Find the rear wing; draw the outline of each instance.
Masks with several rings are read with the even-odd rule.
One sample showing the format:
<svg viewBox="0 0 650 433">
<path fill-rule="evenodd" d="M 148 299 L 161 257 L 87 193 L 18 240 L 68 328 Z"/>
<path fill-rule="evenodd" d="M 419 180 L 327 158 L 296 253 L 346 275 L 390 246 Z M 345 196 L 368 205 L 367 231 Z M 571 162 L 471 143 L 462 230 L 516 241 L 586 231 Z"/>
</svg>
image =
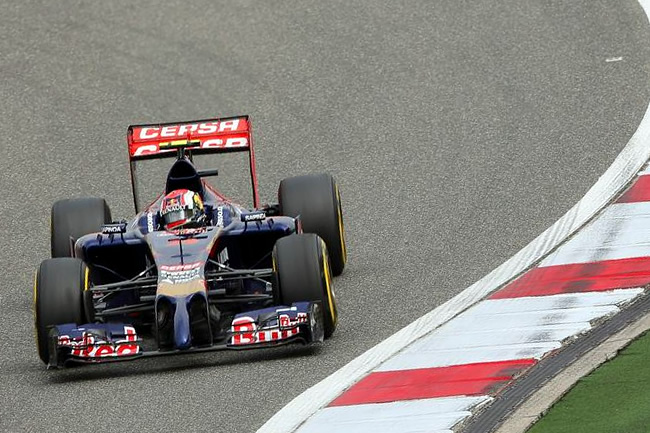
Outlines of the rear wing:
<svg viewBox="0 0 650 433">
<path fill-rule="evenodd" d="M 129 126 L 127 136 L 133 193 L 136 212 L 141 211 L 136 190 L 136 161 L 140 160 L 177 157 L 181 149 L 191 159 L 194 154 L 237 152 L 248 152 L 251 182 L 253 193 L 253 203 L 255 208 L 259 207 L 259 199 L 255 165 L 254 150 L 251 133 L 251 124 L 249 116 L 241 116 L 227 118 L 153 124 L 135 125 Z"/>
</svg>

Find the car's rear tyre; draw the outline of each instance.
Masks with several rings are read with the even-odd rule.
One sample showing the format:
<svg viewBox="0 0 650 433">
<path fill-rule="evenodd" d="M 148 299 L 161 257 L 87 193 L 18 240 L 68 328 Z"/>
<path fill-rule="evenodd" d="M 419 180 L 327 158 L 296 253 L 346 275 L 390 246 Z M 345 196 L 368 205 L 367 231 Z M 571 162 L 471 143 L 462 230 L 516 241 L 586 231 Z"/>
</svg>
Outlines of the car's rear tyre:
<svg viewBox="0 0 650 433">
<path fill-rule="evenodd" d="M 320 302 L 323 311 L 324 337 L 329 338 L 333 333 L 337 324 L 338 316 L 335 296 L 332 287 L 331 271 L 326 247 L 323 240 L 314 234 L 292 234 L 277 241 L 273 250 L 273 266 L 276 277 L 276 301 L 284 305 L 290 305 L 295 302 Z"/>
<path fill-rule="evenodd" d="M 83 292 L 88 288 L 88 268 L 81 260 L 74 258 L 55 258 L 44 260 L 41 264 L 36 274 L 34 286 L 34 308 L 36 337 L 39 356 L 44 363 L 49 363 L 49 327 L 53 325 L 72 323 L 80 324 L 84 322 Z"/>
<path fill-rule="evenodd" d="M 111 211 L 105 200 L 100 198 L 78 198 L 76 199 L 70 199 L 60 200 L 54 203 L 51 213 L 51 254 L 53 258 L 60 257 L 72 257 L 72 251 L 74 242 L 82 236 L 87 234 L 101 231 L 102 224 L 111 223 Z"/>
<path fill-rule="evenodd" d="M 330 174 L 318 174 L 292 177 L 282 180 L 279 187 L 278 197 L 282 214 L 293 217 L 300 216 L 303 232 L 316 234 L 324 240 L 328 249 L 332 272 L 336 277 L 342 273 L 347 260 L 347 255 L 340 194 L 336 182 Z"/>
</svg>

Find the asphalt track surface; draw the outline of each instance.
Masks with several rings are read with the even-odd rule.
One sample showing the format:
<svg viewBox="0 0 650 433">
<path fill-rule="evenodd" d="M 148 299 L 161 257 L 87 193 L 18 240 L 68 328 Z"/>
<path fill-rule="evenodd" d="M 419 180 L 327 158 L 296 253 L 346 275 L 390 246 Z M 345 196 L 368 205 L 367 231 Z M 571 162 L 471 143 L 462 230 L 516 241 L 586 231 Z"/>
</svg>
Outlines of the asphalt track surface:
<svg viewBox="0 0 650 433">
<path fill-rule="evenodd" d="M 299 1 L 104 2 L 3 2 L 0 6 L 0 183 L 4 197 L 0 206 L 0 308 L 0 431 L 115 431 L 155 430 L 252 432 L 296 395 L 421 315 L 439 305 L 502 263 L 568 210 L 604 172 L 638 126 L 650 98 L 648 26 L 640 6 L 634 0 L 511 0 L 489 1 L 422 1 L 398 2 Z M 262 199 L 273 202 L 279 179 L 296 174 L 329 171 L 338 179 L 342 193 L 350 259 L 344 275 L 335 281 L 342 322 L 335 336 L 318 349 L 287 348 L 270 351 L 178 357 L 47 372 L 36 356 L 32 333 L 32 273 L 49 252 L 49 207 L 59 197 L 106 196 L 117 218 L 132 214 L 124 135 L 129 123 L 179 120 L 248 113 L 253 116 Z"/>
</svg>

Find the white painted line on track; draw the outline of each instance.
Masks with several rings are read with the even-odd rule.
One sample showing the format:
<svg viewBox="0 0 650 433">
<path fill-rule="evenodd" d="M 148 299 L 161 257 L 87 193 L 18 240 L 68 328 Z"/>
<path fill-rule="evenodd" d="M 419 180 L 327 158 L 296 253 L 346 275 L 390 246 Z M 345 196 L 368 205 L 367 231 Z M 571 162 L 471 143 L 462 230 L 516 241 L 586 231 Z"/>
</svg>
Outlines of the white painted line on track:
<svg viewBox="0 0 650 433">
<path fill-rule="evenodd" d="M 402 433 L 411 433 L 450 431 L 451 427 L 470 414 L 469 409 L 490 400 L 490 397 L 456 397 L 414 400 L 401 402 L 371 404 L 350 406 L 330 407 L 320 412 L 301 427 L 298 433 L 329 433 L 333 432 L 342 433 L 348 432 L 359 433 L 392 433 L 398 431 Z M 407 426 L 402 422 L 405 417 L 416 422 Z"/>
<path fill-rule="evenodd" d="M 561 341 L 573 335 L 582 333 L 590 329 L 590 325 L 585 322 L 568 324 L 549 325 L 521 328 L 512 328 L 506 332 L 497 332 L 489 330 L 479 332 L 473 331 L 460 331 L 455 330 L 448 332 L 441 327 L 434 333 L 417 341 L 402 353 L 413 353 L 424 347 L 430 347 L 434 346 L 441 350 L 478 348 L 493 347 L 497 345 L 516 345 L 530 343 L 541 343 L 553 341 Z"/>
<path fill-rule="evenodd" d="M 553 324 L 568 324 L 585 322 L 589 322 L 597 318 L 615 313 L 619 311 L 618 307 L 612 305 L 608 306 L 604 306 L 543 311 L 533 311 L 511 312 L 492 316 L 488 315 L 475 314 L 471 311 L 462 314 L 452 321 L 445 325 L 449 329 L 459 331 L 465 329 L 476 329 L 478 323 L 480 325 L 480 329 L 496 331 L 501 330 L 507 330 L 515 328 L 536 327 Z"/>
<path fill-rule="evenodd" d="M 259 429 L 257 433 L 289 433 L 294 431 L 311 416 L 368 373 L 378 367 L 392 356 L 470 307 L 532 266 L 578 230 L 611 201 L 637 174 L 650 157 L 650 107 L 648 107 L 638 128 L 626 146 L 609 168 L 579 202 L 554 224 L 510 259 L 456 296 L 415 321 L 359 356 L 340 369 L 299 395 L 271 418 Z M 650 17 L 650 0 L 638 0 L 646 14 Z"/>
<path fill-rule="evenodd" d="M 520 323 L 510 322 L 507 328 L 497 333 L 494 328 L 487 328 L 482 327 L 478 332 L 466 322 L 459 326 L 455 322 L 470 312 L 478 315 L 487 313 L 490 309 L 495 308 L 495 300 L 488 300 L 480 303 L 439 328 L 434 332 L 409 346 L 401 353 L 413 353 L 433 347 L 441 350 L 457 348 L 492 347 L 499 345 L 507 345 L 561 341 L 571 336 L 585 332 L 591 328 L 589 321 L 584 320 L 568 323 L 546 323 L 532 324 L 528 321 L 524 320 Z M 558 295 L 536 298 L 534 303 L 528 302 L 530 298 L 499 299 L 499 313 L 523 313 L 533 311 L 546 311 L 569 308 L 589 308 L 624 303 L 642 293 L 644 289 L 615 290 L 617 291 Z M 526 314 L 520 314 L 520 319 L 525 319 Z"/>
<path fill-rule="evenodd" d="M 541 343 L 529 343 L 509 345 L 502 345 L 491 347 L 459 348 L 448 350 L 439 350 L 427 352 L 408 353 L 408 355 L 395 357 L 378 367 L 375 371 L 388 371 L 445 367 L 450 366 L 489 362 L 506 361 L 520 359 L 540 359 L 547 353 L 560 348 L 562 346 L 560 342 L 543 342 Z"/>
<path fill-rule="evenodd" d="M 464 312 L 427 336 L 416 342 L 378 367 L 375 371 L 388 371 L 442 367 L 466 364 L 524 359 L 540 359 L 547 353 L 560 348 L 563 340 L 591 329 L 590 322 L 620 312 L 616 305 L 628 302 L 643 293 L 643 289 L 624 289 L 607 292 L 582 293 L 509 299 L 485 300 Z M 440 336 L 447 339 L 447 344 L 441 344 Z"/>
<path fill-rule="evenodd" d="M 605 209 L 600 216 L 554 252 L 547 257 L 540 263 L 540 267 L 554 266 L 568 264 L 586 263 L 627 258 L 650 256 L 650 202 L 641 202 L 639 203 L 626 203 L 614 204 Z"/>
<path fill-rule="evenodd" d="M 627 302 L 630 298 L 643 293 L 644 288 L 632 288 L 634 289 L 615 290 L 600 292 L 586 292 L 559 294 L 551 296 L 535 297 L 509 298 L 495 300 L 491 299 L 481 303 L 473 308 L 475 314 L 496 314 L 552 310 L 556 309 L 577 308 L 591 307 L 612 305 L 613 304 L 618 305 Z"/>
</svg>

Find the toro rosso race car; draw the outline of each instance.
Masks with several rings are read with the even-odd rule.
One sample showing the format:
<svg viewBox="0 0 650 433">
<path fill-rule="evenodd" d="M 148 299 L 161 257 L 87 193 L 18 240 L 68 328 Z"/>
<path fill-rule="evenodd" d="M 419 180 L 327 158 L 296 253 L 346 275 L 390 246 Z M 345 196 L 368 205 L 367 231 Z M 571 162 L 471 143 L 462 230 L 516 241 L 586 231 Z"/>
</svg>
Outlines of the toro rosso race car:
<svg viewBox="0 0 650 433">
<path fill-rule="evenodd" d="M 219 350 L 271 347 L 294 342 L 313 344 L 331 336 L 337 326 L 337 309 L 331 278 L 342 273 L 347 259 L 340 196 L 335 180 L 328 174 L 297 176 L 280 182 L 277 204 L 260 206 L 248 116 L 188 122 L 131 126 L 128 130 L 128 144 L 136 215 L 132 220 L 115 222 L 104 199 L 91 198 L 60 200 L 53 205 L 51 217 L 51 259 L 44 260 L 37 271 L 34 286 L 35 322 L 39 358 L 50 367 L 60 367 L 72 363 L 96 363 L 131 360 L 144 357 Z M 204 180 L 217 174 L 217 169 L 198 170 L 193 160 L 200 154 L 223 155 L 233 152 L 247 152 L 252 190 L 252 210 L 238 205 Z M 163 190 L 151 204 L 141 208 L 136 162 L 173 158 Z"/>
</svg>

